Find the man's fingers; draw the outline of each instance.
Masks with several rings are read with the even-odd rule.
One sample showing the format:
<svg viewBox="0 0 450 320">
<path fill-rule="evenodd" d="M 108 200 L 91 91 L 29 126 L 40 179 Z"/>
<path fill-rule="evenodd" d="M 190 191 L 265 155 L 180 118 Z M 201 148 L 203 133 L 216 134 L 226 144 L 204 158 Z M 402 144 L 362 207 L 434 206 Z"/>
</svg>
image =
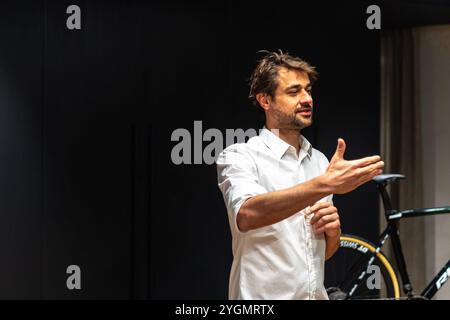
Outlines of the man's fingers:
<svg viewBox="0 0 450 320">
<path fill-rule="evenodd" d="M 313 217 L 311 219 L 310 224 L 313 225 L 323 217 L 329 215 L 333 214 L 333 213 L 337 212 L 337 211 L 336 207 L 332 206 L 331 206 L 327 208 L 323 208 L 317 211 Z"/>
<path fill-rule="evenodd" d="M 332 204 L 329 202 L 316 202 L 314 205 L 309 208 L 309 212 L 312 213 L 313 213 L 318 210 L 322 208 L 325 208 L 330 206 Z"/>
<path fill-rule="evenodd" d="M 379 162 L 381 159 L 381 157 L 377 155 L 373 156 L 372 156 L 354 160 L 351 160 L 352 164 L 356 167 L 365 167 L 372 164 Z"/>
<path fill-rule="evenodd" d="M 337 213 L 333 213 L 333 214 L 326 215 L 321 218 L 315 223 L 313 224 L 312 222 L 311 225 L 316 229 L 318 229 L 331 222 L 333 222 L 337 220 L 339 220 L 339 216 Z"/>
<path fill-rule="evenodd" d="M 369 166 L 362 171 L 362 177 L 370 179 L 374 178 L 373 177 L 382 173 L 384 167 L 384 163 L 382 161 L 379 163 L 377 163 L 373 165 Z"/>
<path fill-rule="evenodd" d="M 334 160 L 339 160 L 344 159 L 344 154 L 346 149 L 346 145 L 344 140 L 341 138 L 339 138 L 337 143 L 337 147 L 335 153 L 332 158 L 332 162 L 334 158 Z"/>
<path fill-rule="evenodd" d="M 340 222 L 338 221 L 333 221 L 317 229 L 314 229 L 314 233 L 316 234 L 320 234 L 326 232 L 328 230 L 335 229 L 339 229 L 340 227 Z"/>
<path fill-rule="evenodd" d="M 367 182 L 371 181 L 375 176 L 379 175 L 384 171 L 381 169 L 375 169 L 367 173 L 362 176 L 359 183 L 358 182 L 358 187 Z"/>
<path fill-rule="evenodd" d="M 384 162 L 382 161 L 380 161 L 373 164 L 372 164 L 360 169 L 361 170 L 361 174 L 364 175 L 372 172 L 376 170 L 382 170 L 384 167 Z"/>
<path fill-rule="evenodd" d="M 356 177 L 361 177 L 361 178 L 367 175 L 369 175 L 377 170 L 382 170 L 384 167 L 384 163 L 383 161 L 379 161 L 375 163 L 367 166 L 365 167 L 359 168 L 355 170 Z"/>
</svg>

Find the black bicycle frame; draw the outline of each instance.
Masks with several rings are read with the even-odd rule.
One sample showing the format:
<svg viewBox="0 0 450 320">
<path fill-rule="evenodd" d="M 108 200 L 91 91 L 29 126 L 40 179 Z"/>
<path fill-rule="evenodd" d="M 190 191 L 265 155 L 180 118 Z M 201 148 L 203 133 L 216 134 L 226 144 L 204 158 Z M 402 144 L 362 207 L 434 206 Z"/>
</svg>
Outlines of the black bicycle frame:
<svg viewBox="0 0 450 320">
<path fill-rule="evenodd" d="M 450 206 L 445 207 L 427 208 L 415 209 L 400 211 L 393 210 L 392 207 L 390 198 L 386 190 L 387 183 L 381 183 L 376 185 L 380 193 L 384 205 L 386 220 L 387 218 L 388 225 L 384 233 L 386 233 L 390 236 L 393 250 L 404 291 L 407 296 L 413 296 L 413 289 L 410 282 L 399 236 L 398 224 L 400 219 L 408 218 L 412 217 L 425 216 L 450 213 Z M 436 293 L 450 277 L 450 258 L 445 265 L 423 291 L 420 296 L 431 299 Z M 384 240 L 377 245 L 381 248 L 384 242 Z"/>
<path fill-rule="evenodd" d="M 414 295 L 412 286 L 410 282 L 399 235 L 398 223 L 400 219 L 414 217 L 450 213 L 450 206 L 446 207 L 427 208 L 398 211 L 392 209 L 390 197 L 386 190 L 387 182 L 382 183 L 377 183 L 377 187 L 382 199 L 387 221 L 387 226 L 380 236 L 379 242 L 376 244 L 376 248 L 372 255 L 366 264 L 362 264 L 359 260 L 352 268 L 353 274 L 359 274 L 358 278 L 347 279 L 341 284 L 348 297 L 351 298 L 353 294 L 363 281 L 366 272 L 373 262 L 377 253 L 381 250 L 386 240 L 391 237 L 392 247 L 400 276 L 404 293 L 409 297 L 413 297 Z M 419 296 L 431 299 L 450 277 L 450 258 L 445 265 L 438 273 L 422 292 Z"/>
<path fill-rule="evenodd" d="M 423 216 L 428 216 L 433 215 L 450 213 L 450 206 L 445 207 L 426 208 L 407 210 L 398 212 L 392 211 L 387 215 L 388 223 L 396 223 L 400 219 Z M 429 299 L 431 299 L 449 278 L 450 276 L 450 258 L 442 269 L 438 273 L 435 277 L 427 286 L 420 295 Z M 393 245 L 396 241 L 396 244 L 399 249 L 399 253 L 394 251 L 396 258 L 400 257 L 400 260 L 403 260 L 403 266 L 398 265 L 399 271 L 405 288 L 407 284 L 410 291 L 404 293 L 412 293 L 412 288 L 409 282 L 409 279 L 404 261 L 400 242 L 398 238 L 398 232 L 396 232 L 397 240 L 394 241 L 394 235 L 392 235 Z"/>
</svg>

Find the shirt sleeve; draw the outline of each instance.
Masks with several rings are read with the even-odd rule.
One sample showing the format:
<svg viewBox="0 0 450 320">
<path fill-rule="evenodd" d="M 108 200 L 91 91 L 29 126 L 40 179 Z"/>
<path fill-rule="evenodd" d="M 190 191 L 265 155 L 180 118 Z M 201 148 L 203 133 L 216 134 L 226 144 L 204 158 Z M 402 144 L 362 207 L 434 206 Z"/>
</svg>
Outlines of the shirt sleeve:
<svg viewBox="0 0 450 320">
<path fill-rule="evenodd" d="M 267 193 L 267 191 L 259 182 L 256 165 L 251 157 L 243 147 L 243 145 L 235 144 L 223 150 L 216 161 L 217 167 L 218 181 L 218 185 L 222 193 L 229 216 L 230 221 L 238 232 L 241 232 L 237 226 L 236 218 L 242 204 L 248 199 L 256 195 Z"/>
</svg>

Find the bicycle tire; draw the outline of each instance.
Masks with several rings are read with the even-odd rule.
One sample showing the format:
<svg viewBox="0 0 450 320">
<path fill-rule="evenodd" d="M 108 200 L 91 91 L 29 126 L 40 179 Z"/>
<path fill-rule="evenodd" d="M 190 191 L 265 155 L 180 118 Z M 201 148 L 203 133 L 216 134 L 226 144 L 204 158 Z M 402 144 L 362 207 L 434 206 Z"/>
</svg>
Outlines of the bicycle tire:
<svg viewBox="0 0 450 320">
<path fill-rule="evenodd" d="M 400 288 L 398 279 L 395 271 L 392 265 L 383 253 L 380 251 L 375 254 L 373 264 L 379 267 L 383 289 L 375 288 L 369 288 L 367 282 L 363 281 L 355 290 L 354 285 L 363 268 L 376 251 L 376 246 L 368 240 L 349 234 L 342 234 L 340 238 L 340 248 L 331 259 L 327 262 L 327 266 L 335 264 L 335 268 L 333 268 L 334 279 L 326 281 L 330 287 L 337 288 L 346 293 L 348 299 L 400 299 Z M 367 271 L 363 280 L 367 280 L 370 275 Z"/>
</svg>

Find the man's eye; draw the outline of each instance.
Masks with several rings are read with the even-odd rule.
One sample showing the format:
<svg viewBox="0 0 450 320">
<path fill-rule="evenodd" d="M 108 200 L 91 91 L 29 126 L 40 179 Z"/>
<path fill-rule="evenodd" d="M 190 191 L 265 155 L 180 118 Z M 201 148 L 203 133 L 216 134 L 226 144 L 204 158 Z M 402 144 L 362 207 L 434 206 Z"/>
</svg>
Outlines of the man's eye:
<svg viewBox="0 0 450 320">
<path fill-rule="evenodd" d="M 297 95 L 297 91 L 293 92 L 289 92 L 288 94 L 292 96 L 293 96 Z"/>
</svg>

